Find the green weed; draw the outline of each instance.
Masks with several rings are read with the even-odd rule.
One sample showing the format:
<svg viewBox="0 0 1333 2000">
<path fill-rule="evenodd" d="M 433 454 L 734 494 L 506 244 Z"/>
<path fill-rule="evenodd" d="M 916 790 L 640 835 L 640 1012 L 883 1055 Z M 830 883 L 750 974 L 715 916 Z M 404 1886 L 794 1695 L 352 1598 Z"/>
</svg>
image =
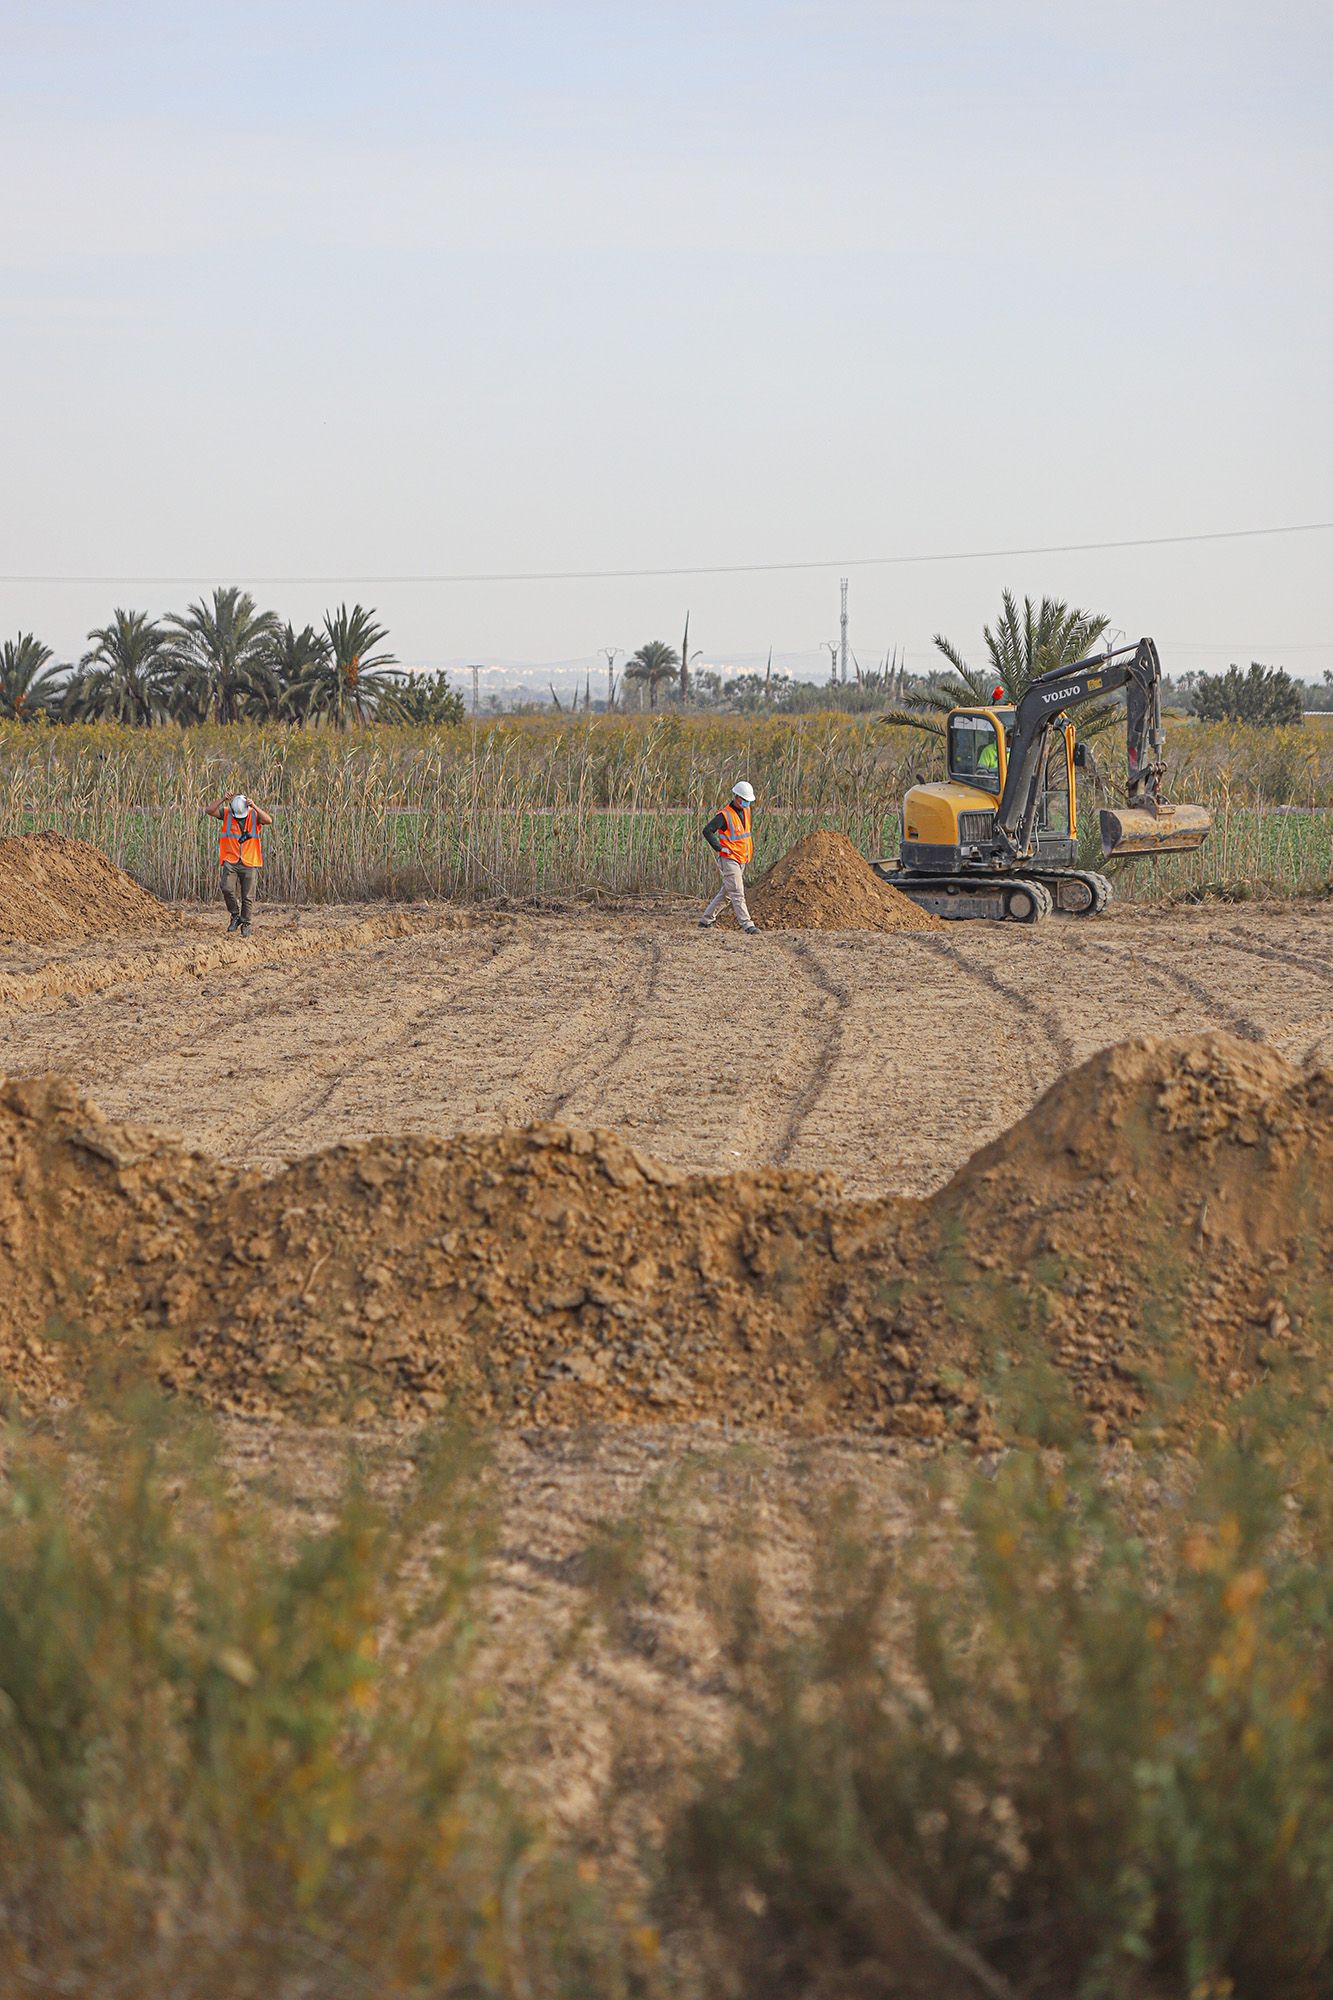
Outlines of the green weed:
<svg viewBox="0 0 1333 2000">
<path fill-rule="evenodd" d="M 814 1560 L 816 1614 L 808 1630 L 747 1626 L 738 1682 L 743 1713 L 735 1743 L 703 1769 L 670 1848 L 670 1884 L 708 1923 L 712 1992 L 776 1995 L 918 1994 L 1062 2000 L 1318 2000 L 1333 1980 L 1333 1611 L 1327 1435 L 1315 1410 L 1296 1422 L 1289 1407 L 1254 1428 L 1267 1447 L 1220 1446 L 1202 1464 L 1163 1462 L 1154 1475 L 1109 1473 L 1077 1455 L 1016 1454 L 991 1474 L 949 1463 L 938 1468 L 907 1538 L 891 1548 L 850 1502 L 824 1523 Z"/>
<path fill-rule="evenodd" d="M 639 1990 L 643 1948 L 622 1942 L 572 1860 L 519 1813 L 497 1774 L 494 1715 L 471 1667 L 485 1618 L 481 1581 L 492 1528 L 485 1467 L 470 1446 L 448 1437 L 423 1458 L 401 1503 L 374 1502 L 354 1470 L 320 1522 L 301 1531 L 276 1526 L 274 1509 L 239 1497 L 223 1477 L 206 1433 L 152 1408 L 129 1421 L 89 1416 L 72 1442 L 11 1436 L 0 1517 L 0 1978 L 4 1991 L 203 2000 L 318 1994 L 321 2000 L 379 2000 L 388 1995 L 610 2000 Z"/>
</svg>

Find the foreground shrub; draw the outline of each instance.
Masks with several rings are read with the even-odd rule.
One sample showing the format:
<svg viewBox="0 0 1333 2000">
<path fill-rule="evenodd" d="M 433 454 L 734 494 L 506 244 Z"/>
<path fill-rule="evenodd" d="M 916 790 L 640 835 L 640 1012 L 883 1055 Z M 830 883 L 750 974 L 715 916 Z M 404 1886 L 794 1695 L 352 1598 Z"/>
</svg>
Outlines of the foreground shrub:
<svg viewBox="0 0 1333 2000">
<path fill-rule="evenodd" d="M 628 1992 L 617 1949 L 578 1876 L 525 1825 L 496 1778 L 486 1709 L 470 1676 L 490 1518 L 476 1460 L 453 1445 L 419 1465 L 401 1506 L 375 1505 L 353 1480 L 322 1523 L 281 1543 L 274 1509 L 234 1497 L 205 1441 L 158 1416 L 80 1437 L 76 1453 L 32 1440 L 11 1441 L 0 1528 L 0 1991 L 183 1999 L 316 1994 L 320 2000 L 383 2000 L 383 1996 L 612 1996 Z"/>
<path fill-rule="evenodd" d="M 1312 2000 L 1333 1990 L 1333 1579 L 1326 1452 L 1315 1444 L 1297 1492 L 1251 1450 L 1228 1446 L 1196 1479 L 1132 1502 L 1085 1467 L 1061 1470 L 1038 1454 L 1014 1457 L 991 1479 L 980 1472 L 941 1474 L 902 1555 L 887 1552 L 851 1511 L 823 1534 L 815 1568 L 819 1605 L 811 1632 L 797 1638 L 754 1622 L 754 1592 L 730 1631 L 745 1700 L 735 1751 L 706 1770 L 673 1842 L 672 1879 L 710 1921 L 717 1991 L 766 1994 L 992 1996 L 1143 2000 Z"/>
</svg>

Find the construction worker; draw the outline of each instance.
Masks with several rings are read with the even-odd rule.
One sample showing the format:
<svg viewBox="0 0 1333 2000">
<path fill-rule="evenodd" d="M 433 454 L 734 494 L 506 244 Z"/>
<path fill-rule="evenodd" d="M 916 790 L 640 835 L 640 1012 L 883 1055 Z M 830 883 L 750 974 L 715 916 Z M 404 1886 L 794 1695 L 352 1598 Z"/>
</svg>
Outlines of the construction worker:
<svg viewBox="0 0 1333 2000">
<path fill-rule="evenodd" d="M 746 935 L 758 934 L 745 901 L 743 871 L 752 856 L 751 814 L 756 794 L 748 782 L 740 781 L 733 787 L 730 800 L 703 828 L 703 836 L 716 854 L 722 884 L 699 920 L 699 927 L 707 929 L 712 927 L 725 902 L 729 902 L 739 928 Z"/>
<path fill-rule="evenodd" d="M 261 830 L 273 824 L 271 816 L 243 794 L 239 793 L 228 799 L 221 799 L 203 808 L 206 814 L 222 822 L 219 843 L 222 895 L 230 914 L 228 933 L 239 931 L 242 937 L 250 937 L 253 899 L 258 871 L 263 863 Z"/>
</svg>

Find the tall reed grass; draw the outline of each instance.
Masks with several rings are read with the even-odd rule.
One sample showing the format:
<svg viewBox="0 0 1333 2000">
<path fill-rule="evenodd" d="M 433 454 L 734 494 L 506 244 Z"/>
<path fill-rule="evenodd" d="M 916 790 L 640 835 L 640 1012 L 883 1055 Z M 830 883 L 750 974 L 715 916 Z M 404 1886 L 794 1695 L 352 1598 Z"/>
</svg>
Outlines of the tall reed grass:
<svg viewBox="0 0 1333 2000">
<path fill-rule="evenodd" d="M 818 826 L 841 831 L 871 857 L 896 853 L 901 795 L 910 783 L 940 774 L 940 751 L 929 739 L 859 718 L 829 715 L 800 718 L 523 721 L 457 729 L 370 729 L 340 735 L 268 728 L 131 731 L 101 725 L 45 731 L 0 725 L 0 833 L 52 828 L 96 845 L 158 895 L 172 901 L 208 898 L 216 888 L 216 826 L 201 815 L 201 803 L 242 788 L 273 812 L 276 824 L 266 841 L 265 889 L 269 897 L 306 903 L 429 896 L 460 899 L 697 894 L 711 875 L 698 827 L 743 773 L 759 791 L 755 864 L 761 869 L 796 838 Z M 1325 888 L 1330 872 L 1327 807 L 1333 804 L 1333 732 L 1218 729 L 1173 730 L 1174 794 L 1214 805 L 1219 819 L 1210 845 L 1183 863 L 1140 864 L 1122 873 L 1121 894 L 1167 900 L 1211 883 L 1247 885 L 1250 892 L 1308 896 Z M 1278 804 L 1301 808 L 1278 822 L 1267 810 Z"/>
</svg>

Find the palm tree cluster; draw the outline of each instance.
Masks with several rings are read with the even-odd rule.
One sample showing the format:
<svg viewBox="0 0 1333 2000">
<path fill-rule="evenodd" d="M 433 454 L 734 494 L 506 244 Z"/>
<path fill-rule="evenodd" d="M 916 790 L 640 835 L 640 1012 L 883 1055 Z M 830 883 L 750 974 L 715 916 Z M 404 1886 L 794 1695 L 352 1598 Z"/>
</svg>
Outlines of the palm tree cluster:
<svg viewBox="0 0 1333 2000">
<path fill-rule="evenodd" d="M 117 608 L 110 623 L 89 633 L 90 648 L 74 668 L 53 665 L 51 650 L 26 633 L 0 647 L 0 719 L 68 721 L 110 720 L 130 724 L 278 721 L 345 726 L 382 719 L 454 724 L 462 719 L 463 702 L 442 673 L 419 679 L 396 671 L 396 657 L 382 646 L 388 635 L 373 609 L 343 604 L 325 615 L 321 630 L 306 624 L 299 632 L 271 611 L 260 611 L 249 594 L 235 586 L 218 589 L 183 612 L 152 620 L 147 613 Z"/>
<path fill-rule="evenodd" d="M 913 689 L 909 704 L 886 713 L 881 720 L 912 727 L 943 738 L 949 713 L 955 706 L 987 706 L 997 684 L 1009 702 L 1017 702 L 1035 679 L 1049 670 L 1073 664 L 1088 654 L 1110 625 L 1107 617 L 1070 607 L 1065 601 L 1045 596 L 1038 607 L 1025 596 L 1021 613 L 1012 591 L 1003 591 L 1001 618 L 982 629 L 988 664 L 980 669 L 969 665 L 956 645 L 938 633 L 933 642 L 952 671 Z M 1080 734 L 1095 735 L 1115 722 L 1123 712 L 1119 704 L 1110 699 L 1085 709 L 1079 715 Z"/>
</svg>

